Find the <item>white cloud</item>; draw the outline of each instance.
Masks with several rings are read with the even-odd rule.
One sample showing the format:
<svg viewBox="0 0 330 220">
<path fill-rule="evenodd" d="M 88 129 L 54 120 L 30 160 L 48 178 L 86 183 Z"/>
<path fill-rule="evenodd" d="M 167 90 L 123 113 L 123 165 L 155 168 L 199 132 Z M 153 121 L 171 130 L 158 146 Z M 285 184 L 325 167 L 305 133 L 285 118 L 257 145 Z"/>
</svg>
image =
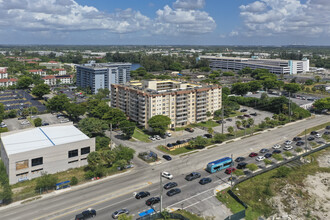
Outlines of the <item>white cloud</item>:
<svg viewBox="0 0 330 220">
<path fill-rule="evenodd" d="M 237 31 L 233 31 L 228 35 L 232 37 L 234 36 L 238 36 L 238 32 Z"/>
<path fill-rule="evenodd" d="M 329 0 L 308 0 L 304 3 L 299 0 L 259 0 L 261 1 L 256 1 L 250 4 L 240 6 L 241 11 L 240 14 L 246 29 L 247 29 L 246 34 L 250 36 L 257 35 L 263 36 L 280 35 L 313 36 L 312 37 L 322 34 L 330 35 L 330 7 Z"/>
<path fill-rule="evenodd" d="M 191 10 L 200 9 L 204 8 L 205 2 L 205 0 L 175 0 L 177 1 L 173 3 L 173 7 L 176 9 Z"/>
</svg>

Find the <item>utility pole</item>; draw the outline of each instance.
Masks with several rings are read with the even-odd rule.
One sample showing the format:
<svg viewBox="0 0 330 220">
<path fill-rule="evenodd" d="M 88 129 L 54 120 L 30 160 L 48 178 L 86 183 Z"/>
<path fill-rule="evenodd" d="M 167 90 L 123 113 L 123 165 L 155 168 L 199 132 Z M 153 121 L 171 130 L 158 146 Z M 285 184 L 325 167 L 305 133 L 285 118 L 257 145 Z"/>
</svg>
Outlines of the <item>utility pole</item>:
<svg viewBox="0 0 330 220">
<path fill-rule="evenodd" d="M 233 179 L 232 175 L 233 171 L 231 169 L 231 188 L 233 187 L 232 183 L 233 185 Z M 231 154 L 231 161 L 232 159 L 231 168 L 233 164 L 233 154 Z"/>
<path fill-rule="evenodd" d="M 305 149 L 307 152 L 308 148 L 307 135 L 306 133 L 307 131 L 305 128 Z"/>
<path fill-rule="evenodd" d="M 222 102 L 222 134 L 224 134 L 224 106 Z"/>
<path fill-rule="evenodd" d="M 291 121 L 291 94 L 289 91 L 289 124 Z"/>
<path fill-rule="evenodd" d="M 162 181 L 162 174 L 160 171 L 160 214 L 162 211 L 162 200 L 163 188 L 162 184 L 163 186 Z"/>
</svg>

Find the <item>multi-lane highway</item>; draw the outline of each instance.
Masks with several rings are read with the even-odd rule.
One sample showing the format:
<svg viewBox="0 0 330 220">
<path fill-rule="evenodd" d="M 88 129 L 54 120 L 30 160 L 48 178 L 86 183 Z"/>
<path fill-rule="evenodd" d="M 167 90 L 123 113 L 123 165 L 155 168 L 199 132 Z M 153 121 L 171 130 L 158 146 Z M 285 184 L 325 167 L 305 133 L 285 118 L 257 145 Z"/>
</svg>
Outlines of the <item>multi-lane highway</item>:
<svg viewBox="0 0 330 220">
<path fill-rule="evenodd" d="M 111 214 L 116 210 L 122 208 L 127 208 L 137 217 L 138 213 L 149 208 L 145 205 L 146 198 L 138 200 L 133 197 L 133 192 L 144 191 L 149 191 L 152 196 L 158 196 L 159 186 L 159 173 L 165 170 L 174 175 L 173 181 L 177 182 L 183 193 L 170 197 L 166 197 L 164 189 L 164 203 L 163 207 L 176 208 L 194 208 L 198 209 L 198 204 L 212 199 L 213 191 L 214 187 L 225 181 L 228 176 L 222 172 L 212 175 L 202 170 L 208 162 L 233 154 L 235 158 L 239 156 L 246 156 L 253 151 L 258 151 L 262 148 L 271 146 L 277 143 L 283 143 L 286 139 L 291 139 L 306 128 L 321 124 L 330 119 L 328 116 L 317 116 L 316 118 L 302 121 L 267 132 L 216 147 L 186 156 L 182 157 L 176 157 L 171 161 L 151 166 L 145 166 L 137 167 L 127 173 L 93 184 L 76 187 L 64 193 L 54 196 L 49 196 L 39 200 L 14 207 L 2 208 L 0 210 L 1 219 L 74 219 L 74 216 L 83 210 L 91 207 L 97 210 L 97 219 L 111 219 Z M 212 183 L 202 186 L 198 184 L 198 179 L 191 182 L 184 180 L 184 176 L 193 171 L 197 171 L 201 173 L 202 177 L 209 176 L 213 179 Z M 158 209 L 159 205 L 155 207 Z"/>
</svg>

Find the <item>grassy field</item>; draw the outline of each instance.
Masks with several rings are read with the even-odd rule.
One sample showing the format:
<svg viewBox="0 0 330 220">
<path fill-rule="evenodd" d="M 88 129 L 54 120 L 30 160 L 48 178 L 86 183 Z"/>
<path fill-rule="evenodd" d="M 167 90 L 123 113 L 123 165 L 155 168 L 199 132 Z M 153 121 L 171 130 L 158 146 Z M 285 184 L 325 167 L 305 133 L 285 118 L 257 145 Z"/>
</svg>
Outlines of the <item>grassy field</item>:
<svg viewBox="0 0 330 220">
<path fill-rule="evenodd" d="M 156 148 L 162 151 L 165 153 L 172 155 L 177 155 L 185 153 L 194 151 L 195 150 L 189 147 L 184 147 L 176 149 L 172 151 L 167 150 L 164 146 L 161 145 Z"/>
<path fill-rule="evenodd" d="M 179 210 L 174 212 L 180 214 L 183 216 L 189 219 L 190 220 L 204 220 L 204 218 L 198 216 L 184 210 Z"/>
<path fill-rule="evenodd" d="M 197 124 L 196 125 L 208 128 L 212 128 L 220 125 L 214 121 L 207 121 L 205 122 L 201 122 Z"/>
<path fill-rule="evenodd" d="M 143 142 L 150 143 L 151 141 L 150 139 L 149 141 L 149 136 L 144 133 L 141 129 L 137 128 L 135 128 L 134 132 L 133 137 L 138 140 Z"/>
<path fill-rule="evenodd" d="M 326 151 L 330 152 L 330 148 L 320 151 L 308 156 L 308 157 L 312 162 L 301 166 L 290 169 L 290 174 L 286 177 L 278 177 L 278 169 L 275 169 L 266 173 L 257 176 L 235 186 L 234 188 L 234 192 L 239 195 L 240 199 L 246 203 L 249 207 L 246 213 L 246 220 L 254 220 L 261 216 L 269 216 L 275 213 L 270 203 L 268 202 L 271 197 L 275 196 L 276 192 L 280 191 L 285 185 L 290 184 L 296 186 L 304 186 L 304 180 L 308 175 L 312 175 L 319 172 L 325 172 L 330 173 L 330 168 L 319 167 L 316 158 L 320 155 L 324 154 Z M 242 210 L 242 206 L 235 201 L 232 197 L 227 194 L 227 190 L 217 193 L 217 198 L 227 206 L 234 213 Z M 298 187 L 296 193 L 301 193 Z M 307 195 L 301 195 L 304 196 L 309 196 Z"/>
<path fill-rule="evenodd" d="M 309 135 L 311 131 L 315 131 L 323 129 L 327 126 L 330 126 L 330 122 L 328 122 L 323 124 L 310 128 L 306 129 L 306 134 Z M 303 132 L 302 132 L 296 136 L 301 136 L 305 135 L 305 131 Z"/>
</svg>

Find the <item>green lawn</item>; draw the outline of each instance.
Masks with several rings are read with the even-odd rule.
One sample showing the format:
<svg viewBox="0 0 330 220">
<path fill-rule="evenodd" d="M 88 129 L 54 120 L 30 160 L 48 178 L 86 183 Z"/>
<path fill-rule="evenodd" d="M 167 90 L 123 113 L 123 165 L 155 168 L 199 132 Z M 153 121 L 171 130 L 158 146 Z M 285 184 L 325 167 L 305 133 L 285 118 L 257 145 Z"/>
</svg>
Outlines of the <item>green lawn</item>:
<svg viewBox="0 0 330 220">
<path fill-rule="evenodd" d="M 201 122 L 196 125 L 208 128 L 212 128 L 220 125 L 214 121 L 207 121 L 205 122 Z"/>
<path fill-rule="evenodd" d="M 308 135 L 311 131 L 315 131 L 320 130 L 325 128 L 325 127 L 330 125 L 330 122 L 328 122 L 323 124 L 310 128 L 306 129 L 306 134 Z M 301 136 L 305 135 L 305 131 L 302 132 L 296 136 Z"/>
<path fill-rule="evenodd" d="M 157 147 L 157 148 L 165 153 L 172 155 L 177 155 L 185 153 L 194 151 L 195 150 L 189 147 L 183 147 L 176 149 L 172 151 L 167 150 L 164 146 L 161 145 Z"/>
<path fill-rule="evenodd" d="M 229 116 L 230 117 L 234 117 L 242 115 L 243 115 L 245 114 L 239 111 L 234 111 L 236 112 L 232 112 Z"/>
<path fill-rule="evenodd" d="M 146 134 L 140 129 L 139 128 L 135 128 L 134 132 L 133 137 L 138 140 L 143 142 L 150 143 L 151 141 L 150 139 L 149 141 L 149 136 Z"/>
</svg>

